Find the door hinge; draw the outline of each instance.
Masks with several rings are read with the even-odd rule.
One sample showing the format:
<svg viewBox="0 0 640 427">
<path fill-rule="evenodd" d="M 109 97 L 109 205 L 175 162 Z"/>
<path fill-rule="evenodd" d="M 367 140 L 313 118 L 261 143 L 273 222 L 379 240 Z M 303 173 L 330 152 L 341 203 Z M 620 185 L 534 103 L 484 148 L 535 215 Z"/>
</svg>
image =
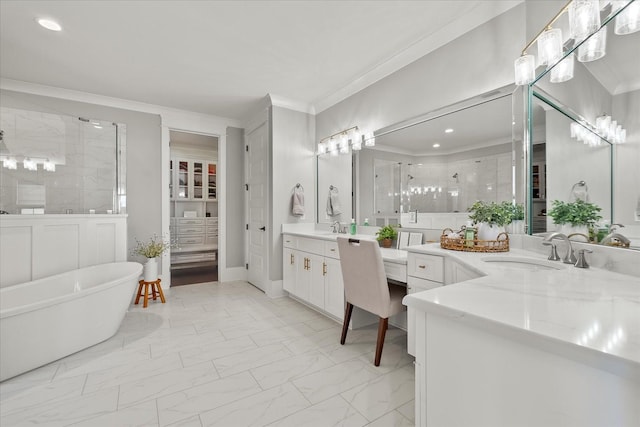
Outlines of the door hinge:
<svg viewBox="0 0 640 427">
<path fill-rule="evenodd" d="M 248 191 L 248 186 L 249 188 L 248 184 L 245 184 L 245 190 Z"/>
<path fill-rule="evenodd" d="M 250 229 L 249 228 L 249 226 L 247 223 L 246 225 L 246 230 Z"/>
<path fill-rule="evenodd" d="M 247 144 L 245 147 L 246 152 L 250 151 L 249 150 L 249 146 Z"/>
<path fill-rule="evenodd" d="M 249 265 L 247 262 L 245 265 L 246 270 L 248 270 Z"/>
</svg>

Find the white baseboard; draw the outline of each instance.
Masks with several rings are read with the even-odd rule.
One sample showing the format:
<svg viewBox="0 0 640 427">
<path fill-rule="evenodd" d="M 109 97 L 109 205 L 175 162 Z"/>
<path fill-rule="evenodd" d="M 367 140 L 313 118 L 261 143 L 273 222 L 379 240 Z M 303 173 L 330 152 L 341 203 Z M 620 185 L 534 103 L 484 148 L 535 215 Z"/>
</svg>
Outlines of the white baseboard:
<svg viewBox="0 0 640 427">
<path fill-rule="evenodd" d="M 219 268 L 218 272 L 219 276 L 219 282 L 229 282 L 234 281 L 247 280 L 247 271 L 244 267 L 226 268 Z"/>
<path fill-rule="evenodd" d="M 266 284 L 266 295 L 271 298 L 278 298 L 283 297 L 289 295 L 283 288 L 283 280 L 278 280 L 276 281 L 271 281 Z"/>
</svg>

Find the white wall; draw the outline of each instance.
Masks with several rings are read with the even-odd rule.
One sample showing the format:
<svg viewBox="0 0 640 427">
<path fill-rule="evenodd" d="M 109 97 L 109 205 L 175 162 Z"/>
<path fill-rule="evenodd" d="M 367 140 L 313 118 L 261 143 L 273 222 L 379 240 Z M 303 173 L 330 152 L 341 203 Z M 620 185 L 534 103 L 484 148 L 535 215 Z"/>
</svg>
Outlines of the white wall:
<svg viewBox="0 0 640 427">
<path fill-rule="evenodd" d="M 272 153 L 272 192 L 271 239 L 270 280 L 278 280 L 282 279 L 282 224 L 289 223 L 314 223 L 316 207 L 315 202 L 315 145 L 314 141 L 315 127 L 315 121 L 313 115 L 303 112 L 297 111 L 273 105 L 271 109 Z M 305 217 L 296 217 L 291 214 L 291 199 L 292 189 L 298 182 L 305 188 Z"/>
</svg>

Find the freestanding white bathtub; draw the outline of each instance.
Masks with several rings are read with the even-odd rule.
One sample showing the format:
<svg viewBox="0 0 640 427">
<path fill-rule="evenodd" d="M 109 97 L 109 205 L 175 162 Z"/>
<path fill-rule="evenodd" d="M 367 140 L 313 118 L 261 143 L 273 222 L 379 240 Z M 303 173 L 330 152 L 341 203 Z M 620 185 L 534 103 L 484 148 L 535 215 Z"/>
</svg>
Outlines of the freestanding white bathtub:
<svg viewBox="0 0 640 427">
<path fill-rule="evenodd" d="M 131 302 L 142 268 L 141 264 L 133 262 L 118 262 L 92 266 L 0 289 L 0 381 L 7 379 L 51 362 L 108 339 L 116 333 Z"/>
</svg>

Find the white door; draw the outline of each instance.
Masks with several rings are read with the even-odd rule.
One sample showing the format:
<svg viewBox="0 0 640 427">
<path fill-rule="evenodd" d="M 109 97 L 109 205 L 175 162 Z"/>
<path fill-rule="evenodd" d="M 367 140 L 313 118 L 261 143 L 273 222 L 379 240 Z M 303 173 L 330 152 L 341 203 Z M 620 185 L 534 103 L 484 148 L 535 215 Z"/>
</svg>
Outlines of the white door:
<svg viewBox="0 0 640 427">
<path fill-rule="evenodd" d="M 267 174 L 268 158 L 268 138 L 267 125 L 265 122 L 247 135 L 247 172 L 248 228 L 248 281 L 255 286 L 264 291 L 268 280 L 268 233 L 271 231 L 266 229 L 268 216 L 268 178 Z"/>
</svg>

